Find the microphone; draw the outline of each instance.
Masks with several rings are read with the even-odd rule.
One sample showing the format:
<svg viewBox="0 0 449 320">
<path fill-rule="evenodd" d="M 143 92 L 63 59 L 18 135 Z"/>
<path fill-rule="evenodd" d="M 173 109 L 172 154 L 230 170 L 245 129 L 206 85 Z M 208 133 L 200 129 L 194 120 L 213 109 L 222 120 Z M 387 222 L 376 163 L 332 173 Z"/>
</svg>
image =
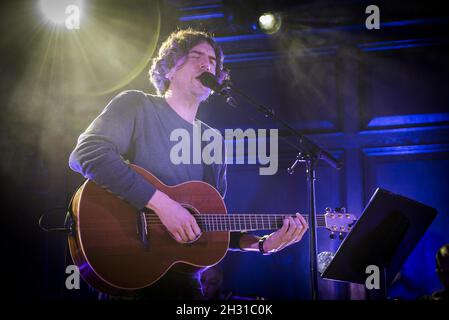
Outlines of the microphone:
<svg viewBox="0 0 449 320">
<path fill-rule="evenodd" d="M 218 81 L 212 73 L 208 72 L 204 72 L 199 76 L 197 78 L 202 84 L 204 86 L 218 93 L 220 92 L 220 85 L 218 82 Z"/>
<path fill-rule="evenodd" d="M 226 98 L 226 102 L 233 107 L 236 107 L 237 105 L 232 97 L 227 90 L 231 88 L 231 84 L 230 81 L 225 81 L 221 85 L 216 78 L 212 73 L 208 72 L 203 72 L 202 74 L 197 77 L 197 78 L 202 84 L 204 86 L 225 97 Z"/>
</svg>

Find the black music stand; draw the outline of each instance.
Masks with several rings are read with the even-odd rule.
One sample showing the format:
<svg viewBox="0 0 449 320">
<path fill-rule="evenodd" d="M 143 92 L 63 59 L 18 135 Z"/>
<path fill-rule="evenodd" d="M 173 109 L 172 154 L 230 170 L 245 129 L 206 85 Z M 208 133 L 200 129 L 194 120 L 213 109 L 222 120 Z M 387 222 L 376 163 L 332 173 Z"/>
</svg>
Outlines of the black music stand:
<svg viewBox="0 0 449 320">
<path fill-rule="evenodd" d="M 352 230 L 344 240 L 338 249 L 333 259 L 321 275 L 325 279 L 364 284 L 369 274 L 365 273 L 367 266 L 372 265 L 378 266 L 380 270 L 380 287 L 382 298 L 386 299 L 388 287 L 416 245 L 436 216 L 438 212 L 433 208 L 400 195 L 395 194 L 385 189 L 377 188 Z"/>
</svg>

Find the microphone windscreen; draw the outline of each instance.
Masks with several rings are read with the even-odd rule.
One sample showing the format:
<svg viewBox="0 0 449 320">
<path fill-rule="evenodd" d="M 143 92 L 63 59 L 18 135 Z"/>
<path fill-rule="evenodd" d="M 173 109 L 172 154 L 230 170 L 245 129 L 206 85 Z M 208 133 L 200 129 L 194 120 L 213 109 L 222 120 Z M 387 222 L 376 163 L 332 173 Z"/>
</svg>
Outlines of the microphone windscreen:
<svg viewBox="0 0 449 320">
<path fill-rule="evenodd" d="M 204 86 L 213 90 L 216 91 L 218 90 L 220 85 L 219 84 L 217 80 L 213 74 L 208 72 L 204 72 L 199 76 L 197 78 Z"/>
</svg>

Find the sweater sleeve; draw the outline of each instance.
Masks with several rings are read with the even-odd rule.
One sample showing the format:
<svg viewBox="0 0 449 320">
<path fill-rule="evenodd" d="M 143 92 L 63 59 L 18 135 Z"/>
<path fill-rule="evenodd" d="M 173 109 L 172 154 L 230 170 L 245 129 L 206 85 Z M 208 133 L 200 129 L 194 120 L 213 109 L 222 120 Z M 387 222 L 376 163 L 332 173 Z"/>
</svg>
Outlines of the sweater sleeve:
<svg viewBox="0 0 449 320">
<path fill-rule="evenodd" d="M 245 234 L 247 234 L 247 232 L 230 232 L 230 239 L 229 250 L 232 251 L 239 251 L 243 252 L 244 251 L 240 246 L 240 241 L 241 237 Z"/>
<path fill-rule="evenodd" d="M 112 99 L 101 113 L 80 136 L 76 146 L 69 157 L 69 165 L 71 169 L 82 174 L 85 178 L 90 179 L 128 202 L 139 210 L 145 206 L 154 193 L 156 189 L 139 174 L 130 168 L 122 156 L 127 154 L 133 143 L 133 135 L 139 110 L 142 106 L 144 94 L 138 91 L 125 91 Z"/>
</svg>

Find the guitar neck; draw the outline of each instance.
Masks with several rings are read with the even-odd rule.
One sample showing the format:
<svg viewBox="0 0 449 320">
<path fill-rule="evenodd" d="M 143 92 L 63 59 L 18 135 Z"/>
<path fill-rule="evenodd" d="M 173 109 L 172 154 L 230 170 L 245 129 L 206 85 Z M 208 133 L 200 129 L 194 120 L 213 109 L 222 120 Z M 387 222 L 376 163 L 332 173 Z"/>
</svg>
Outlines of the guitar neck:
<svg viewBox="0 0 449 320">
<path fill-rule="evenodd" d="M 246 231 L 269 230 L 276 230 L 282 227 L 283 221 L 287 215 L 285 214 L 199 214 L 201 215 L 194 215 L 198 225 L 203 232 L 228 231 L 234 232 L 235 231 Z M 319 227 L 326 227 L 325 216 L 317 214 L 316 217 L 316 225 Z M 159 217 L 152 213 L 153 217 L 149 219 L 150 223 L 153 222 L 160 223 Z M 302 215 L 309 225 L 309 215 Z"/>
<path fill-rule="evenodd" d="M 286 214 L 233 214 L 229 215 L 217 214 L 203 214 L 195 217 L 202 231 L 208 232 L 209 231 L 246 231 L 269 230 L 276 230 L 282 227 Z M 322 227 L 326 227 L 324 215 L 317 215 L 316 218 L 317 226 Z M 309 225 L 309 215 L 303 215 L 303 216 Z"/>
</svg>

